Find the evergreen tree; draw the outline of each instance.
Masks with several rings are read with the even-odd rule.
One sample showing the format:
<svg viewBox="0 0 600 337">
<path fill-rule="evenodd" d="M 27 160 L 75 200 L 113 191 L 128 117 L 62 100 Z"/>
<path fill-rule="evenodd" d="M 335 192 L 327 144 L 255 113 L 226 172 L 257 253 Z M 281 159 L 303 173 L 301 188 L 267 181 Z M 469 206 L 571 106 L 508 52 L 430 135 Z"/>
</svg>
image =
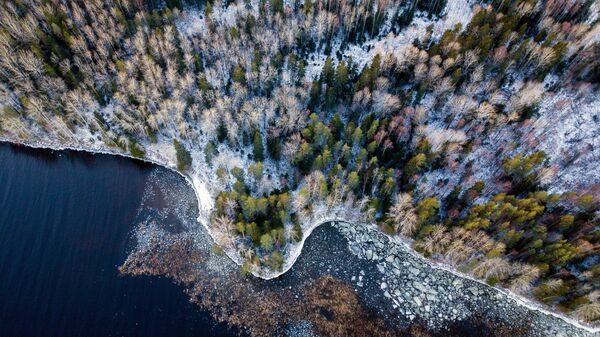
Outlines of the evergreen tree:
<svg viewBox="0 0 600 337">
<path fill-rule="evenodd" d="M 177 163 L 177 167 L 179 171 L 185 171 L 189 169 L 191 167 L 192 163 L 192 159 L 190 154 L 181 143 L 174 139 L 173 142 L 176 152 Z"/>
<path fill-rule="evenodd" d="M 265 233 L 260 237 L 260 241 L 261 247 L 267 251 L 271 251 L 273 248 L 273 239 L 269 233 Z"/>
<path fill-rule="evenodd" d="M 348 189 L 351 191 L 355 191 L 358 187 L 360 183 L 360 179 L 358 173 L 359 172 L 353 171 L 348 174 L 347 183 Z"/>
<path fill-rule="evenodd" d="M 348 95 L 347 88 L 349 81 L 349 71 L 345 61 L 341 61 L 336 68 L 334 85 L 336 96 L 341 97 L 345 97 Z"/>
<path fill-rule="evenodd" d="M 259 181 L 262 176 L 263 172 L 264 166 L 262 162 L 257 162 L 257 163 L 250 164 L 248 169 L 256 181 Z"/>
<path fill-rule="evenodd" d="M 254 131 L 253 138 L 253 152 L 254 160 L 257 161 L 263 161 L 264 159 L 264 149 L 263 145 L 262 138 L 260 131 L 258 129 Z"/>
<path fill-rule="evenodd" d="M 232 78 L 234 82 L 244 85 L 246 84 L 246 78 L 244 69 L 239 65 L 236 65 L 234 68 Z"/>
<path fill-rule="evenodd" d="M 327 57 L 324 64 L 319 80 L 320 84 L 327 84 L 329 85 L 334 84 L 333 83 L 335 72 L 332 59 L 329 57 Z"/>
</svg>

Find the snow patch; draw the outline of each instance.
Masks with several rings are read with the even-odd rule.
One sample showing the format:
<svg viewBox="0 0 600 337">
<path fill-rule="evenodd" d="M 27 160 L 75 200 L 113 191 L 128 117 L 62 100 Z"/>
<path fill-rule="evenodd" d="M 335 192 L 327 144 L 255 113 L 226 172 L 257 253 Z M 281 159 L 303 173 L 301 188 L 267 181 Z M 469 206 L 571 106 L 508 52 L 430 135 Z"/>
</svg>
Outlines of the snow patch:
<svg viewBox="0 0 600 337">
<path fill-rule="evenodd" d="M 593 94 L 578 95 L 562 91 L 554 95 L 548 96 L 542 101 L 539 111 L 539 118 L 535 120 L 529 128 L 525 141 L 529 140 L 534 143 L 539 141 L 539 145 L 534 144 L 536 149 L 542 149 L 550 158 L 550 164 L 560 167 L 555 178 L 549 185 L 551 192 L 564 192 L 568 190 L 585 189 L 600 183 L 600 135 L 600 96 Z"/>
</svg>

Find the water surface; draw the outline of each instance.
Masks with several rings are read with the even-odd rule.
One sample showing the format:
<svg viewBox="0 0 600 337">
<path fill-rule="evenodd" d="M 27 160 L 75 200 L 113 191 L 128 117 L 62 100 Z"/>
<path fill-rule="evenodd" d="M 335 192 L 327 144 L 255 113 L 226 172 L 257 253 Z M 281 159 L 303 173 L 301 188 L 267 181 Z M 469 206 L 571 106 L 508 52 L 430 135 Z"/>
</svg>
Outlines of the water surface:
<svg viewBox="0 0 600 337">
<path fill-rule="evenodd" d="M 131 243 L 131 230 L 142 215 L 138 214 L 146 185 L 152 172 L 160 169 L 151 165 L 113 156 L 28 149 L 0 143 L 0 336 L 232 336 L 236 335 L 222 325 L 215 324 L 208 314 L 189 302 L 182 289 L 165 278 L 120 276 L 117 268 L 125 259 Z M 173 174 L 164 169 L 164 174 Z"/>
</svg>

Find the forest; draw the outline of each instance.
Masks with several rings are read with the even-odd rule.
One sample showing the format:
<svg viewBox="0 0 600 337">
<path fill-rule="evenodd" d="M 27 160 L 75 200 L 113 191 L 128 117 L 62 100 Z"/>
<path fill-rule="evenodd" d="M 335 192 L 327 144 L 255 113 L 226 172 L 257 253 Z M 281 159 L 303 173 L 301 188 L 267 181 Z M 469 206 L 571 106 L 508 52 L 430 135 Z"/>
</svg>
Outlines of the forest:
<svg viewBox="0 0 600 337">
<path fill-rule="evenodd" d="M 295 0 L 196 0 L 15 0 L 0 4 L 0 139 L 25 143 L 46 142 L 83 148 L 100 149 L 161 161 L 159 154 L 172 159 L 179 171 L 192 176 L 201 172 L 211 178 L 214 207 L 209 218 L 218 245 L 243 259 L 242 272 L 281 271 L 292 246 L 303 240 L 308 223 L 335 209 L 345 210 L 350 220 L 375 224 L 382 232 L 407 239 L 418 252 L 496 285 L 527 295 L 587 322 L 600 321 L 600 139 L 600 30 L 597 1 L 519 0 L 464 1 L 468 9 L 458 17 L 449 15 L 445 0 Z"/>
</svg>

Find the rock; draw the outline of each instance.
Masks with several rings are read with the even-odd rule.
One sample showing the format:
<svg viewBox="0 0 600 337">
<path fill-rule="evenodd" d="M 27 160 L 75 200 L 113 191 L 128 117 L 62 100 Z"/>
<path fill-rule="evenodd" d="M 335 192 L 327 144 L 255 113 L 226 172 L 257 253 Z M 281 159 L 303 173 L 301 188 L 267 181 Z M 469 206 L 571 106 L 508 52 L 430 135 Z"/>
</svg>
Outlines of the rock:
<svg viewBox="0 0 600 337">
<path fill-rule="evenodd" d="M 417 296 L 413 297 L 413 301 L 418 305 L 416 306 L 421 306 L 422 304 L 421 300 L 417 297 L 415 297 Z"/>
<path fill-rule="evenodd" d="M 384 265 L 382 264 L 377 264 L 377 269 L 378 269 L 380 273 L 384 273 L 385 271 Z"/>
<path fill-rule="evenodd" d="M 452 281 L 452 285 L 456 288 L 460 288 L 464 285 L 463 284 L 462 280 L 461 280 L 457 278 Z"/>
<path fill-rule="evenodd" d="M 389 292 L 387 291 L 385 291 L 384 294 L 385 297 L 390 298 L 391 298 L 391 296 Z"/>
<path fill-rule="evenodd" d="M 412 267 L 409 267 L 408 269 L 410 273 L 411 273 L 415 276 L 418 276 L 420 272 L 420 270 L 416 268 Z"/>
<path fill-rule="evenodd" d="M 382 290 L 387 288 L 387 284 L 384 282 L 382 283 L 381 283 L 380 287 Z"/>
<path fill-rule="evenodd" d="M 373 251 L 369 249 L 368 251 L 367 249 L 365 256 L 366 254 L 366 259 L 369 260 L 371 260 L 373 257 Z"/>
<path fill-rule="evenodd" d="M 412 283 L 413 287 L 420 291 L 421 292 L 428 292 L 428 290 L 424 285 L 416 281 Z"/>
</svg>

